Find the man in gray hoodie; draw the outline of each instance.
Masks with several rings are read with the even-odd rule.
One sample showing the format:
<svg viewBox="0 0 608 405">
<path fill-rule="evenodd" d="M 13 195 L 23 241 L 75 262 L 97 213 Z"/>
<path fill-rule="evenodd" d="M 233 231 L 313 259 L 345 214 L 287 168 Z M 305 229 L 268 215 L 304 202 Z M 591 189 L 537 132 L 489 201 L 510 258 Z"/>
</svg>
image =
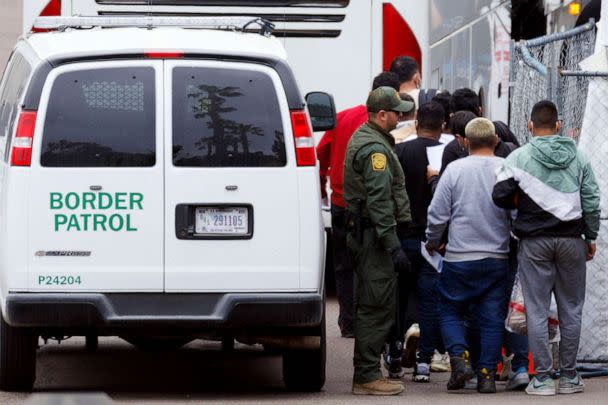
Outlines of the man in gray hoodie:
<svg viewBox="0 0 608 405">
<path fill-rule="evenodd" d="M 511 218 L 509 211 L 497 207 L 492 200 L 492 191 L 496 177 L 495 173 L 504 159 L 494 156 L 494 149 L 498 140 L 493 123 L 485 118 L 477 118 L 467 123 L 465 144 L 470 152 L 470 156 L 452 162 L 446 169 L 439 182 L 428 211 L 427 231 L 427 251 L 432 252 L 438 249 L 444 232 L 448 226 L 448 240 L 442 272 L 439 281 L 441 331 L 445 346 L 450 355 L 452 374 L 447 386 L 448 390 L 461 389 L 472 375 L 468 360 L 468 344 L 465 338 L 464 315 L 472 304 L 475 308 L 475 317 L 480 328 L 481 350 L 477 365 L 477 388 L 480 393 L 496 393 L 494 374 L 500 358 L 507 304 L 509 239 Z"/>
<path fill-rule="evenodd" d="M 505 161 L 497 175 L 497 182 L 493 191 L 493 200 L 499 207 L 518 209 L 513 228 L 515 235 L 520 239 L 518 259 L 526 312 L 529 345 L 533 355 L 536 374 L 526 389 L 527 394 L 540 395 L 570 394 L 583 391 L 584 385 L 576 370 L 576 359 L 580 338 L 582 311 L 585 295 L 586 271 L 586 260 L 592 260 L 596 250 L 595 240 L 599 229 L 600 204 L 599 190 L 591 165 L 585 156 L 577 149 L 574 140 L 558 135 L 560 127 L 556 106 L 547 100 L 536 103 L 533 108 L 528 126 L 533 138 L 529 143 L 513 152 Z M 551 377 L 553 361 L 548 338 L 548 314 L 552 291 L 557 303 L 561 338 L 559 349 L 561 375 L 557 389 Z"/>
</svg>

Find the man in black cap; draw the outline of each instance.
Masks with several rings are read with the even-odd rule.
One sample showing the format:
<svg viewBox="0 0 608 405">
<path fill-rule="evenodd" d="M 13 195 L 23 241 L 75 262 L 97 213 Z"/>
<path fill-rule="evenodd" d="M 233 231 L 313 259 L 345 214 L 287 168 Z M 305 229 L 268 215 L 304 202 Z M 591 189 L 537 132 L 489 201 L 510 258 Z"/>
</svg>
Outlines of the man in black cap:
<svg viewBox="0 0 608 405">
<path fill-rule="evenodd" d="M 402 384 L 384 379 L 380 369 L 380 357 L 384 343 L 395 320 L 397 272 L 409 272 L 410 263 L 401 246 L 396 230 L 398 225 L 405 225 L 411 221 L 408 196 L 405 190 L 405 177 L 394 148 L 395 142 L 389 131 L 395 129 L 400 115 L 415 108 L 412 102 L 402 101 L 395 89 L 388 87 L 380 87 L 370 93 L 366 103 L 369 119 L 355 132 L 348 144 L 344 166 L 344 195 L 348 217 L 347 222 L 348 229 L 347 244 L 354 260 L 357 283 L 358 302 L 355 326 L 355 338 L 353 394 L 394 395 L 401 393 L 404 388 Z"/>
</svg>

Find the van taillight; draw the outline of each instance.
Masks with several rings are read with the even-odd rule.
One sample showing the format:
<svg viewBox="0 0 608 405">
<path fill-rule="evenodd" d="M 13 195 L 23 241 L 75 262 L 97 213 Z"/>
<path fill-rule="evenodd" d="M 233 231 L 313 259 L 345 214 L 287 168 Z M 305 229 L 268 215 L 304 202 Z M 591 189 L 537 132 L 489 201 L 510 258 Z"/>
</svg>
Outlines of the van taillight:
<svg viewBox="0 0 608 405">
<path fill-rule="evenodd" d="M 303 110 L 299 110 L 295 111 L 291 111 L 291 119 L 295 146 L 297 165 L 300 166 L 315 166 L 316 162 L 316 157 L 315 153 L 314 140 L 310 126 L 306 114 Z"/>
<path fill-rule="evenodd" d="M 39 16 L 43 17 L 50 16 L 61 16 L 61 0 L 50 0 L 47 4 L 42 11 Z M 48 29 L 43 29 L 32 27 L 31 32 L 48 32 Z"/>
<path fill-rule="evenodd" d="M 22 111 L 19 116 L 18 123 L 12 146 L 11 165 L 14 166 L 30 166 L 31 161 L 33 138 L 36 122 L 37 111 Z"/>
</svg>

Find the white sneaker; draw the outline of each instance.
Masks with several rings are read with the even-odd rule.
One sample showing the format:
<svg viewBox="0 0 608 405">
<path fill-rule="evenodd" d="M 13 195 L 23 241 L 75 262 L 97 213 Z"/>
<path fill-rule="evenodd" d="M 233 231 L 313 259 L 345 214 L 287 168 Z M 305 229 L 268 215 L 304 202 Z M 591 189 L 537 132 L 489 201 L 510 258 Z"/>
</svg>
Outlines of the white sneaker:
<svg viewBox="0 0 608 405">
<path fill-rule="evenodd" d="M 446 351 L 443 355 L 436 350 L 435 351 L 431 361 L 430 367 L 431 371 L 436 372 L 450 372 L 451 370 L 449 355 Z"/>
<path fill-rule="evenodd" d="M 556 388 L 555 383 L 551 377 L 546 377 L 542 380 L 539 380 L 535 375 L 532 379 L 526 388 L 525 392 L 530 395 L 536 395 L 547 396 L 556 395 Z"/>
</svg>

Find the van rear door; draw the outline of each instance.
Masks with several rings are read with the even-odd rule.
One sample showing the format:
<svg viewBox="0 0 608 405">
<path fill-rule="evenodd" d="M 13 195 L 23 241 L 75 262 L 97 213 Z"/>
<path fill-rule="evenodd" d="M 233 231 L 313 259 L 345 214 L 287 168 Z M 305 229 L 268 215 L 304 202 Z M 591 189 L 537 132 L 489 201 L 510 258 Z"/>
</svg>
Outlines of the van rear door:
<svg viewBox="0 0 608 405">
<path fill-rule="evenodd" d="M 278 75 L 273 69 L 259 64 L 236 62 L 179 60 L 165 62 L 165 94 L 173 96 L 165 98 L 165 190 L 165 250 L 165 291 L 278 291 L 297 290 L 299 286 L 299 191 L 289 111 L 285 93 Z"/>
<path fill-rule="evenodd" d="M 12 168 L 30 172 L 29 199 L 23 203 L 28 205 L 28 219 L 29 289 L 61 291 L 163 291 L 163 145 L 162 141 L 163 113 L 162 61 L 108 61 L 71 64 L 57 68 L 50 73 L 43 91 L 37 119 L 31 168 Z"/>
</svg>

